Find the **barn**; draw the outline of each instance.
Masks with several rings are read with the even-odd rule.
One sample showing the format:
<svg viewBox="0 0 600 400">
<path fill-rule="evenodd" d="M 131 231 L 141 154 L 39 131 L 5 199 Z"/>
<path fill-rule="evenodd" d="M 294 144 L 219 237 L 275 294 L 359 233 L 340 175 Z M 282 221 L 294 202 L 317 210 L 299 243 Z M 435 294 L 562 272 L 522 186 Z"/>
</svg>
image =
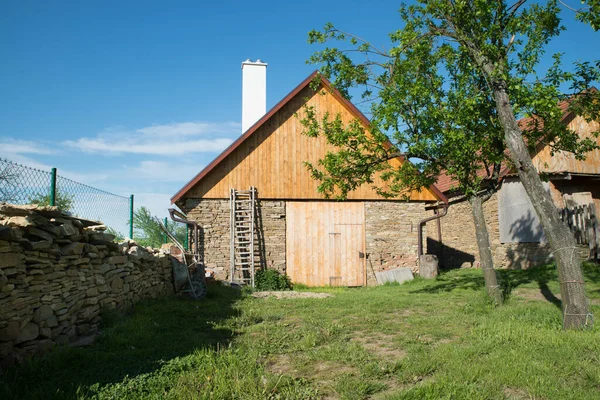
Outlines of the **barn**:
<svg viewBox="0 0 600 400">
<path fill-rule="evenodd" d="M 541 141 L 532 150 L 531 156 L 535 167 L 545 178 L 544 184 L 564 218 L 574 232 L 584 257 L 588 257 L 588 249 L 600 248 L 600 235 L 589 232 L 600 211 L 600 150 L 596 149 L 588 153 L 585 160 L 577 159 L 572 152 L 553 151 L 552 146 Z M 549 262 L 552 257 L 540 223 L 522 184 L 515 171 L 505 167 L 500 174 L 502 182 L 499 190 L 483 206 L 488 228 L 495 268 L 525 268 Z M 428 237 L 428 252 L 437 255 L 441 265 L 447 268 L 455 268 L 476 266 L 479 258 L 475 236 L 475 230 L 470 206 L 461 194 L 453 189 L 457 185 L 450 177 L 443 175 L 438 178 L 436 185 L 449 199 L 448 213 L 440 222 L 444 239 L 441 243 L 434 237 Z M 561 120 L 571 131 L 575 132 L 582 138 L 591 138 L 600 146 L 600 138 L 594 134 L 600 131 L 599 121 L 589 121 L 569 110 L 568 100 L 558 104 L 563 113 Z M 519 121 L 521 128 L 527 130 L 532 118 L 524 118 Z"/>
<path fill-rule="evenodd" d="M 346 201 L 329 201 L 317 191 L 318 182 L 311 177 L 303 162 L 317 163 L 330 148 L 324 138 L 311 138 L 302 134 L 303 128 L 298 117 L 305 105 L 314 106 L 318 115 L 340 115 L 346 123 L 358 119 L 367 127 L 368 119 L 316 72 L 310 75 L 269 111 L 265 113 L 266 63 L 247 61 L 242 64 L 243 134 L 170 199 L 191 219 L 199 224 L 201 231 L 199 245 L 202 260 L 207 268 L 214 271 L 218 279 L 231 280 L 240 274 L 247 279 L 257 268 L 272 268 L 288 275 L 293 282 L 314 286 L 364 286 L 376 283 L 375 272 L 400 267 L 418 269 L 419 229 L 432 214 L 431 208 L 444 203 L 446 197 L 434 186 L 406 193 L 402 201 L 382 198 L 369 186 L 363 186 L 350 193 Z M 394 166 L 400 166 L 405 160 L 399 158 L 389 161 Z M 318 88 L 310 84 L 318 79 Z"/>
</svg>

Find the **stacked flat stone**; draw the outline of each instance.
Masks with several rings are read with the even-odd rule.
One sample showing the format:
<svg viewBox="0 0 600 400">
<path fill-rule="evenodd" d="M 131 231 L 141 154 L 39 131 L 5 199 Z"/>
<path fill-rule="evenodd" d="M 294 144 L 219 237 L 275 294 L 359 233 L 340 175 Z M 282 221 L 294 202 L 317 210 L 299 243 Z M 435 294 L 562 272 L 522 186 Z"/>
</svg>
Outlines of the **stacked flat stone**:
<svg viewBox="0 0 600 400">
<path fill-rule="evenodd" d="M 173 290 L 171 257 L 164 251 L 141 247 L 131 240 L 116 244 L 113 235 L 106 232 L 106 227 L 99 222 L 73 217 L 63 213 L 55 207 L 31 205 L 18 206 L 0 202 L 0 366 L 10 365 L 32 355 L 44 353 L 58 344 L 76 343 L 82 338 L 97 334 L 100 318 L 100 311 L 103 307 L 125 309 L 142 299 L 171 295 Z"/>
<path fill-rule="evenodd" d="M 417 249 L 418 245 L 417 230 L 419 220 L 432 216 L 421 203 L 401 201 L 366 201 L 365 206 L 365 223 L 367 266 L 367 281 L 370 286 L 377 283 L 375 273 L 407 266 L 414 273 L 418 273 L 418 264 Z M 199 248 L 206 267 L 214 271 L 218 280 L 228 280 L 230 272 L 230 201 L 223 199 L 197 199 L 189 198 L 182 207 L 190 219 L 198 223 L 201 229 Z M 256 222 L 258 227 L 255 238 L 257 244 L 257 259 L 263 268 L 274 269 L 286 274 L 286 201 L 260 199 L 257 208 Z M 424 237 L 427 233 L 427 228 L 423 228 Z M 427 241 L 424 241 L 425 250 L 427 250 Z"/>
<path fill-rule="evenodd" d="M 199 246 L 200 254 L 204 257 L 203 261 L 207 268 L 215 272 L 215 279 L 227 281 L 230 277 L 230 201 L 218 199 L 188 199 L 184 208 L 187 212 L 188 218 L 198 223 L 201 229 Z M 274 269 L 285 275 L 286 270 L 286 238 L 285 201 L 262 200 L 258 200 L 256 219 L 257 231 L 255 232 L 256 254 L 256 261 L 263 268 Z M 260 243 L 264 244 L 261 249 Z"/>
</svg>

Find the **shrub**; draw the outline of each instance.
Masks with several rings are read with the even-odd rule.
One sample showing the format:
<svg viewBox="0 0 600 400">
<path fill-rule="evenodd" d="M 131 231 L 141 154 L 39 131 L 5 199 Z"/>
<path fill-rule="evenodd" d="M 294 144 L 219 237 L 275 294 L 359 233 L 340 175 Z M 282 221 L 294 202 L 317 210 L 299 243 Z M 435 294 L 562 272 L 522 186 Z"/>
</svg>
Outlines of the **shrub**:
<svg viewBox="0 0 600 400">
<path fill-rule="evenodd" d="M 292 288 L 291 282 L 287 276 L 281 274 L 277 271 L 273 269 L 264 269 L 257 272 L 255 276 L 255 286 L 256 290 L 269 291 L 274 291 L 287 290 Z"/>
</svg>

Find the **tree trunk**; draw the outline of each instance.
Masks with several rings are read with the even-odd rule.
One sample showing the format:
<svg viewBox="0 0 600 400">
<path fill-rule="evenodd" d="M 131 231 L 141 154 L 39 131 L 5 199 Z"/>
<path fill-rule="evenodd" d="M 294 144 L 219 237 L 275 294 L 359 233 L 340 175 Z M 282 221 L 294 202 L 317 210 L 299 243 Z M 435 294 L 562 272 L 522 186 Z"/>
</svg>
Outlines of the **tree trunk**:
<svg viewBox="0 0 600 400">
<path fill-rule="evenodd" d="M 557 264 L 562 301 L 563 321 L 563 328 L 583 328 L 591 319 L 591 314 L 585 294 L 584 281 L 579 257 L 576 251 L 576 243 L 573 235 L 567 226 L 560 220 L 559 215 L 550 195 L 544 188 L 537 171 L 534 166 L 513 112 L 508 95 L 503 87 L 499 87 L 494 90 L 494 96 L 500 121 L 503 128 L 507 146 L 510 151 L 510 157 L 514 164 L 521 180 L 541 223 Z"/>
<path fill-rule="evenodd" d="M 483 211 L 483 204 L 485 199 L 480 196 L 470 196 L 469 200 L 471 207 L 473 218 L 481 266 L 483 273 L 486 288 L 488 296 L 493 300 L 496 305 L 502 304 L 503 300 L 502 291 L 498 284 L 497 275 L 493 265 L 493 261 L 488 232 Z"/>
</svg>

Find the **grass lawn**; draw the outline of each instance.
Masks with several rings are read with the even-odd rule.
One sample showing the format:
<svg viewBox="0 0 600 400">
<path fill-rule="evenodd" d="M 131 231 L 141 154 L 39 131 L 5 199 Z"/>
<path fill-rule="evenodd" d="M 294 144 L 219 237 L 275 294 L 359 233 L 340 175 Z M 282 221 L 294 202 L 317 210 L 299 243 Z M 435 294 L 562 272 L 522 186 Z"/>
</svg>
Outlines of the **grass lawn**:
<svg viewBox="0 0 600 400">
<path fill-rule="evenodd" d="M 5 372 L 0 381 L 0 399 L 92 398 L 97 399 L 279 399 L 341 398 L 346 399 L 436 399 L 440 398 L 477 399 L 600 399 L 600 327 L 585 331 L 562 331 L 556 275 L 552 265 L 525 271 L 501 271 L 502 284 L 511 290 L 506 305 L 495 309 L 484 299 L 481 270 L 461 270 L 446 272 L 433 281 L 418 280 L 402 285 L 355 289 L 330 288 L 319 290 L 332 293 L 333 297 L 321 299 L 257 299 L 223 287 L 210 287 L 208 300 L 199 301 L 176 299 L 142 302 L 126 315 L 107 314 L 103 333 L 90 348 L 62 348 L 20 367 Z M 588 263 L 585 267 L 587 290 L 595 314 L 600 315 L 600 267 Z"/>
</svg>

